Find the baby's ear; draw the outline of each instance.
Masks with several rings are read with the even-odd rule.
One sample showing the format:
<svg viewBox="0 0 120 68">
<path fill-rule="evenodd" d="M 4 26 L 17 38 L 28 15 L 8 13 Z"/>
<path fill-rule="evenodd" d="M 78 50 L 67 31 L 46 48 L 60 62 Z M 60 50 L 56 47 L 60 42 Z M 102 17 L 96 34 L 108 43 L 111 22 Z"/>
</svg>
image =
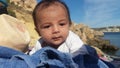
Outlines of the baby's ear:
<svg viewBox="0 0 120 68">
<path fill-rule="evenodd" d="M 35 29 L 39 36 L 41 36 L 40 32 L 39 32 L 38 28 L 35 27 Z"/>
</svg>

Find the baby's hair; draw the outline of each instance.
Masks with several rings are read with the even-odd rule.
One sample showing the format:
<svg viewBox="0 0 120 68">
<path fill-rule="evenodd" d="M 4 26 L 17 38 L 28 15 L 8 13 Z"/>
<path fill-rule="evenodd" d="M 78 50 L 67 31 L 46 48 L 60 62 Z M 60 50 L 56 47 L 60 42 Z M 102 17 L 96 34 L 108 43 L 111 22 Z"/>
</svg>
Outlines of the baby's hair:
<svg viewBox="0 0 120 68">
<path fill-rule="evenodd" d="M 33 16 L 34 25 L 37 26 L 36 17 L 36 13 L 39 7 L 42 6 L 41 8 L 43 9 L 50 6 L 51 5 L 55 4 L 56 2 L 59 3 L 64 6 L 67 12 L 70 24 L 71 26 L 72 21 L 71 23 L 70 13 L 68 8 L 66 4 L 61 0 L 43 0 L 39 2 L 34 9 L 33 12 L 32 16 Z"/>
</svg>

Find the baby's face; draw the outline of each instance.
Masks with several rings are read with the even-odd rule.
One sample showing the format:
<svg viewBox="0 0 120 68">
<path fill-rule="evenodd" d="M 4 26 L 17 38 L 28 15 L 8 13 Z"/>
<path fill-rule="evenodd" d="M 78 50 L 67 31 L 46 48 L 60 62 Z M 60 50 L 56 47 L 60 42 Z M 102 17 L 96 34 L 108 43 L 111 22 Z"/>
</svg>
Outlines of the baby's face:
<svg viewBox="0 0 120 68">
<path fill-rule="evenodd" d="M 39 9 L 38 12 L 37 18 L 39 20 L 37 21 L 39 24 L 37 27 L 37 29 L 38 33 L 39 33 L 46 43 L 55 48 L 59 47 L 59 45 L 63 43 L 66 39 L 68 35 L 69 31 L 69 21 L 67 13 L 64 7 L 59 6 L 55 6 L 53 5 L 47 8 L 43 9 L 39 12 Z"/>
</svg>

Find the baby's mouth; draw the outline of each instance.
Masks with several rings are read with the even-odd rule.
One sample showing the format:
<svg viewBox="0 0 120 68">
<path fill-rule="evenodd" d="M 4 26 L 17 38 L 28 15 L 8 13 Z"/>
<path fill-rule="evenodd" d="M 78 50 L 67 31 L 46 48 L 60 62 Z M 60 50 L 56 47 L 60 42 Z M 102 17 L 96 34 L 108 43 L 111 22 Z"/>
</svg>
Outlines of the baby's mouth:
<svg viewBox="0 0 120 68">
<path fill-rule="evenodd" d="M 53 37 L 52 39 L 55 41 L 57 41 L 61 39 L 61 36 L 57 37 Z"/>
</svg>

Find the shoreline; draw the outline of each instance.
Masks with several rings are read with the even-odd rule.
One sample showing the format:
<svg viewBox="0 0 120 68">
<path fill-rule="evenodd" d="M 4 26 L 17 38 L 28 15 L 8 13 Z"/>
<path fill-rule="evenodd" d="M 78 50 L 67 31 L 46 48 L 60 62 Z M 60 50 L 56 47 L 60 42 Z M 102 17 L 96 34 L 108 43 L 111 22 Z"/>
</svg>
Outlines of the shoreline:
<svg viewBox="0 0 120 68">
<path fill-rule="evenodd" d="M 120 32 L 104 32 L 104 36 L 102 38 L 106 40 L 109 40 L 111 45 L 117 47 L 119 49 L 116 51 L 112 51 L 112 50 L 109 52 L 107 53 L 114 55 L 115 56 L 119 56 L 120 58 L 120 52 L 119 54 L 120 50 L 120 46 L 119 43 L 118 39 L 119 41 Z"/>
</svg>

